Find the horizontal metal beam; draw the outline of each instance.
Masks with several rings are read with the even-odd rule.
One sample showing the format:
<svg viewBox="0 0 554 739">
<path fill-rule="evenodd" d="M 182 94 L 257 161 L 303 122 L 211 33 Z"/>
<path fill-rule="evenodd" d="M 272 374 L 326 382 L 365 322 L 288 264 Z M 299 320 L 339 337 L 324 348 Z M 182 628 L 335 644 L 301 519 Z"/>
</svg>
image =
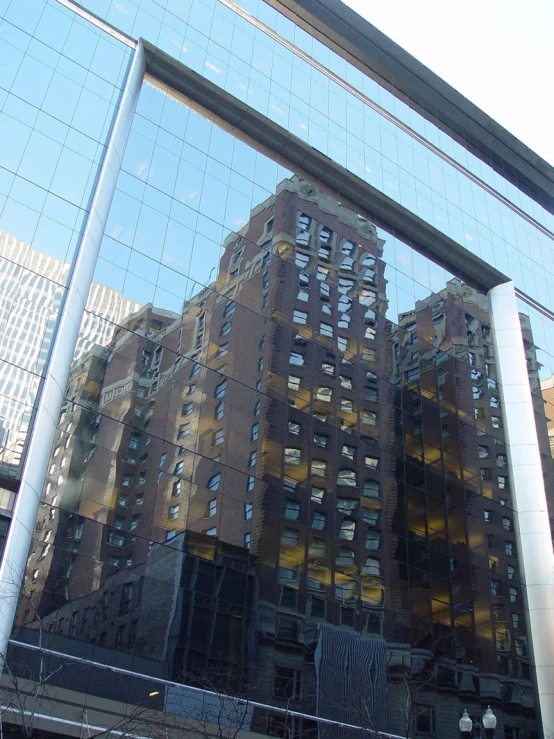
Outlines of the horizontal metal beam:
<svg viewBox="0 0 554 739">
<path fill-rule="evenodd" d="M 160 82 L 172 88 L 217 117 L 225 124 L 233 128 L 237 136 L 246 138 L 301 176 L 312 181 L 385 230 L 394 230 L 395 235 L 472 286 L 484 291 L 508 281 L 508 277 L 407 209 L 280 126 L 175 59 L 143 40 L 146 62 L 146 72 Z"/>
</svg>

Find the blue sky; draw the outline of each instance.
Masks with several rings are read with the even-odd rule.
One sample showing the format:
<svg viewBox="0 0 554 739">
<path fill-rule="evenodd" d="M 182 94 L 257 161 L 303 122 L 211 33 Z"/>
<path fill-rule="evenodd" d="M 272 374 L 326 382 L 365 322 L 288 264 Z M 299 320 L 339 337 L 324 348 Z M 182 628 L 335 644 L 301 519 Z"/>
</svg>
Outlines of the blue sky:
<svg viewBox="0 0 554 739">
<path fill-rule="evenodd" d="M 554 166 L 554 96 L 552 92 L 552 73 L 554 69 L 554 45 L 551 40 L 554 29 L 554 0 L 419 0 L 393 0 L 386 2 L 371 0 L 343 0 L 351 7 L 449 83 Z"/>
</svg>

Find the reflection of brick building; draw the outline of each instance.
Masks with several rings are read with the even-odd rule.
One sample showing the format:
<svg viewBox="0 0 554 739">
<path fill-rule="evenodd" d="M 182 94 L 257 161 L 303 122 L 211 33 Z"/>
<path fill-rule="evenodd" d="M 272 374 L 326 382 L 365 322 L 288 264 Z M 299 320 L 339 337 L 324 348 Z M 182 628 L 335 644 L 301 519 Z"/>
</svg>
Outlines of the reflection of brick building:
<svg viewBox="0 0 554 739">
<path fill-rule="evenodd" d="M 164 662 L 167 674 L 191 680 L 207 667 L 226 661 L 248 669 L 255 699 L 341 720 L 356 710 L 343 695 L 365 701 L 376 724 L 399 734 L 406 729 L 394 703 L 401 703 L 403 670 L 413 679 L 432 668 L 420 696 L 417 728 L 431 734 L 436 713 L 444 712 L 445 735 L 456 735 L 460 691 L 476 713 L 482 701 L 492 701 L 518 724 L 523 708 L 533 713 L 502 425 L 485 301 L 457 280 L 399 316 L 387 316 L 386 241 L 377 237 L 374 226 L 310 184 L 295 178 L 280 183 L 276 194 L 254 209 L 243 230 L 227 238 L 215 282 L 184 303 L 181 317 L 146 305 L 117 330 L 110 345 L 93 349 L 74 366 L 44 498 L 45 515 L 27 576 L 40 593 L 44 622 L 57 631 Z M 351 674 L 341 677 L 341 707 L 337 703 L 337 665 L 361 656 Z M 61 496 L 64 521 L 49 518 Z M 352 690 L 354 683 L 365 685 L 363 697 Z M 391 699 L 387 707 L 385 683 L 388 677 Z"/>
</svg>

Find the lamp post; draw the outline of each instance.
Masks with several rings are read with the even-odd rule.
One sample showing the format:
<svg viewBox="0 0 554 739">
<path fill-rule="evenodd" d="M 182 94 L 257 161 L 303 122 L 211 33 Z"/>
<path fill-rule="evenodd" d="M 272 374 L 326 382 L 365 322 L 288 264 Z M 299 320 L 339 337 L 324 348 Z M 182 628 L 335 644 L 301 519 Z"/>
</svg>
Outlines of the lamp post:
<svg viewBox="0 0 554 739">
<path fill-rule="evenodd" d="M 464 739 L 468 739 L 470 738 L 473 725 L 472 719 L 468 716 L 467 710 L 464 709 L 463 714 L 459 721 L 459 728 L 461 735 Z"/>
<path fill-rule="evenodd" d="M 489 705 L 483 717 L 482 722 L 485 732 L 486 739 L 494 739 L 496 725 L 498 720 L 496 718 Z"/>
</svg>

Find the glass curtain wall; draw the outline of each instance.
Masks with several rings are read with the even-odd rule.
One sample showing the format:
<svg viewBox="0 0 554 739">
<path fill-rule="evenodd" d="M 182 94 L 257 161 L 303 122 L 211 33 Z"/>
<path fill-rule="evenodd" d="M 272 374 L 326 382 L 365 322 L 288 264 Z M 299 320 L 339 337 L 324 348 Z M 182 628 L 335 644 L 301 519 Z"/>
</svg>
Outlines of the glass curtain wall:
<svg viewBox="0 0 554 739">
<path fill-rule="evenodd" d="M 0 2 L 0 440 L 0 508 L 10 511 L 13 503 L 38 394 L 77 245 L 83 229 L 104 149 L 128 66 L 130 50 L 55 1 L 35 0 L 31 2 Z M 100 285 L 92 298 L 97 314 L 83 330 L 80 345 L 83 350 L 94 343 L 111 339 L 99 325 L 98 315 L 117 320 L 120 314 L 112 309 L 113 292 Z"/>
<path fill-rule="evenodd" d="M 36 640 L 38 632 L 53 648 L 176 682 L 155 691 L 167 717 L 192 716 L 213 723 L 222 719 L 210 702 L 192 708 L 191 686 L 217 696 L 229 725 L 273 736 L 317 736 L 316 722 L 290 714 L 296 712 L 394 733 L 456 734 L 461 701 L 477 718 L 483 702 L 494 702 L 501 731 L 533 731 L 534 706 L 500 397 L 486 297 L 319 187 L 272 161 L 253 144 L 188 100 L 146 78 L 132 126 L 91 292 L 108 289 L 120 308 L 110 318 L 90 299 L 81 333 L 83 348 L 74 362 L 53 447 L 17 622 L 16 639 Z M 145 707 L 153 688 L 125 676 L 96 678 L 74 669 L 73 690 Z M 539 358 L 531 327 L 522 315 L 531 380 L 536 386 Z M 548 429 L 543 407 L 536 403 L 542 444 L 548 449 Z M 319 736 L 357 736 L 350 731 L 320 725 Z M 100 339 L 83 338 L 98 319 L 106 329 Z"/>
<path fill-rule="evenodd" d="M 181 0 L 167 4 L 164 9 L 150 0 L 86 0 L 85 6 L 136 39 L 142 37 L 343 166 L 513 279 L 519 289 L 550 309 L 554 309 L 551 292 L 554 225 L 553 215 L 391 94 L 371 78 L 349 64 L 295 24 L 259 0 L 247 0 L 239 5 L 229 0 Z"/>
</svg>

